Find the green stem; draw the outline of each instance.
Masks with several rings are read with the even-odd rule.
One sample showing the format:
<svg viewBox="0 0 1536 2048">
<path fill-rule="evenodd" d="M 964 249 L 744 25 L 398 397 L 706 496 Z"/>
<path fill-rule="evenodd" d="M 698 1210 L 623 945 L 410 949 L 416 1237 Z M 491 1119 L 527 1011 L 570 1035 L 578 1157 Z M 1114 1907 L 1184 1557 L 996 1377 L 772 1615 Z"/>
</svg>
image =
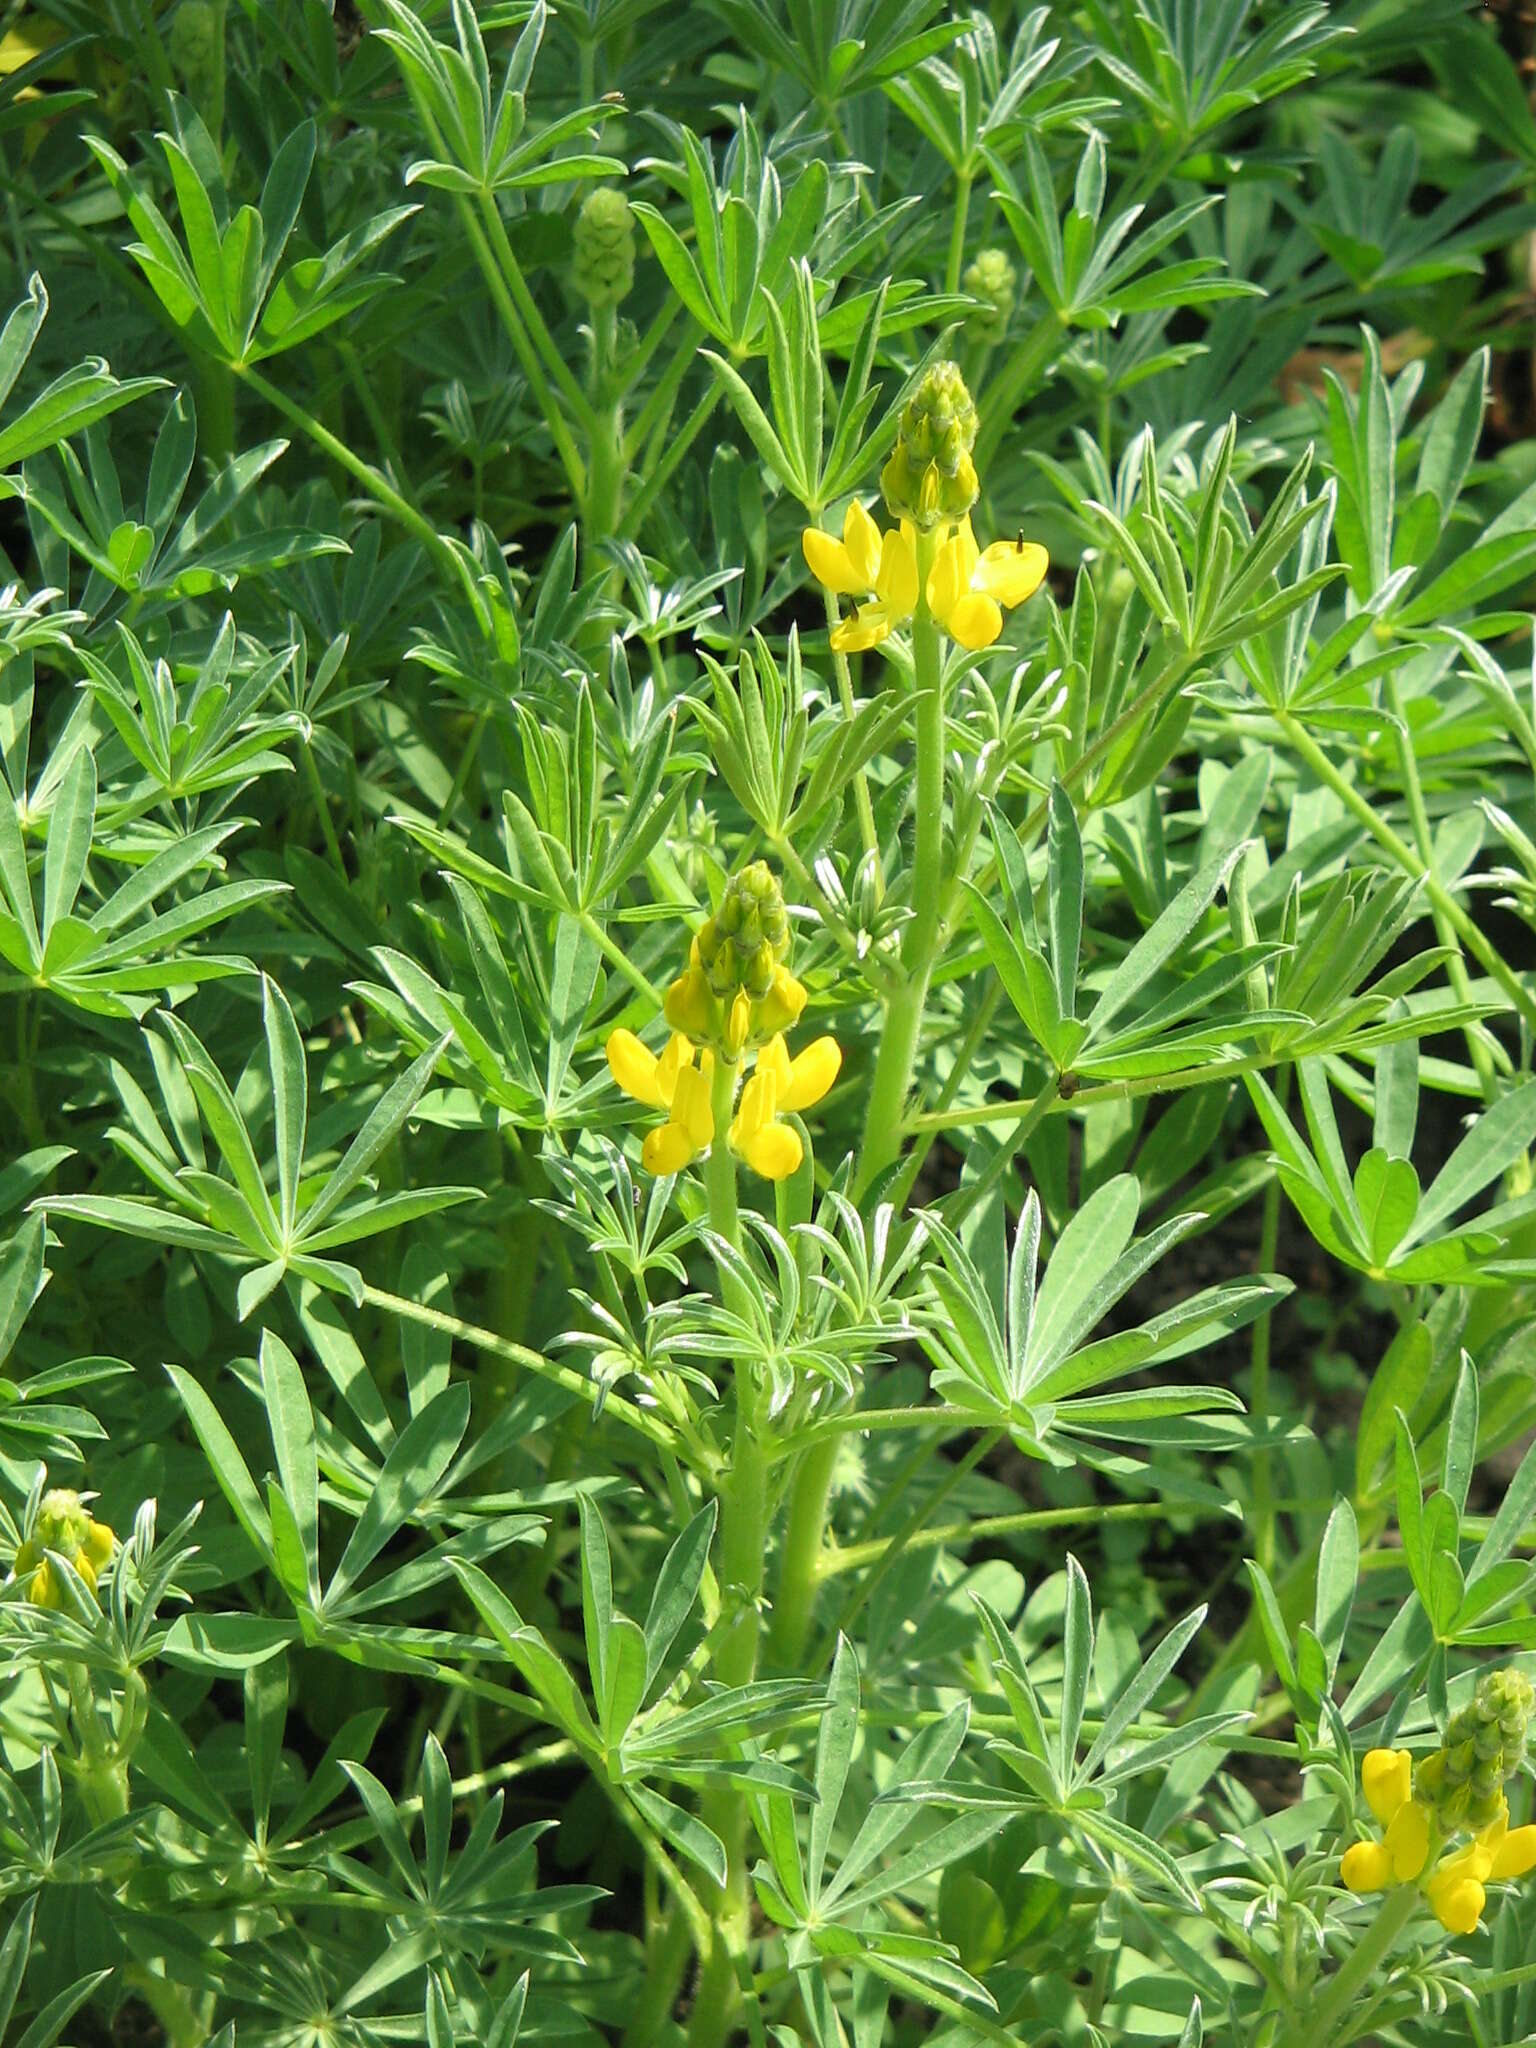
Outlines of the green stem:
<svg viewBox="0 0 1536 2048">
<path fill-rule="evenodd" d="M 1396 675 L 1389 672 L 1384 681 L 1387 701 L 1394 718 L 1401 775 L 1417 851 L 1427 873 L 1434 873 L 1433 843 L 1410 731 Z M 1468 1050 L 1486 1104 L 1495 1102 L 1498 1090 L 1494 1066 L 1481 1025 L 1473 1019 L 1463 1027 Z M 1439 942 L 1453 952 L 1445 971 L 1459 1002 L 1470 1005 L 1473 999 L 1464 959 L 1444 912 L 1431 908 Z"/>
<path fill-rule="evenodd" d="M 623 2048 L 649 2048 L 669 2021 L 677 2000 L 692 1948 L 692 1934 L 684 1913 L 674 1904 L 657 1939 L 647 1941 L 646 1975 L 634 2010 L 623 2035 Z"/>
<path fill-rule="evenodd" d="M 638 966 L 611 937 L 601 924 L 588 912 L 578 912 L 578 922 L 609 963 L 631 986 L 657 1010 L 662 1008 L 662 994 Z"/>
<path fill-rule="evenodd" d="M 767 1497 L 768 1462 L 760 1435 L 755 1360 L 747 1356 L 737 1360 L 731 1465 L 720 1492 L 721 1524 L 719 1579 L 725 1611 L 713 1658 L 712 1677 L 727 1689 L 750 1684 L 756 1672 L 768 1528 Z M 744 1953 L 750 1934 L 750 1892 L 746 1868 L 748 1821 L 745 1795 L 734 1787 L 716 1786 L 705 1792 L 700 1813 L 726 1850 L 727 1881 L 710 1899 L 716 1930 L 706 1956 L 689 2034 L 690 2048 L 717 2048 L 726 2039 L 737 1994 L 734 1955 Z M 737 1076 L 736 1065 L 717 1057 L 712 1084 L 713 1138 L 704 1173 L 712 1229 L 734 1247 L 741 1246 L 735 1168 L 727 1139 Z M 729 1306 L 733 1290 L 728 1284 L 724 1291 Z"/>
<path fill-rule="evenodd" d="M 617 309 L 612 304 L 593 308 L 591 322 L 592 341 L 590 391 L 592 413 L 583 516 L 583 538 L 586 551 L 586 569 L 590 572 L 596 547 L 613 535 L 620 521 L 625 473 L 622 414 L 619 402 L 610 396 L 617 336 Z"/>
<path fill-rule="evenodd" d="M 671 442 L 660 461 L 650 466 L 650 474 L 625 514 L 619 529 L 624 536 L 633 537 L 641 530 L 645 516 L 703 427 L 718 401 L 721 389 L 717 383 L 711 383 Z"/>
<path fill-rule="evenodd" d="M 1505 993 L 1528 1026 L 1536 1030 L 1536 995 L 1526 988 L 1451 893 L 1445 889 L 1434 872 L 1396 832 L 1380 818 L 1368 801 L 1342 774 L 1291 713 L 1284 709 L 1271 706 L 1269 713 L 1289 743 L 1322 782 L 1334 792 L 1363 827 L 1408 875 L 1422 882 L 1430 905 L 1443 915 L 1464 948 L 1472 953 Z"/>
<path fill-rule="evenodd" d="M 1251 1476 L 1255 1558 L 1267 1575 L 1274 1575 L 1276 1527 L 1271 1452 L 1266 1442 L 1255 1450 Z M 1267 1422 L 1269 1416 L 1272 1312 L 1267 1309 L 1255 1320 L 1251 1345 L 1250 1410 L 1256 1426 Z M 1280 1213 L 1280 1180 L 1275 1174 L 1265 1189 L 1257 1270 L 1263 1274 L 1273 1270 L 1277 1254 Z"/>
<path fill-rule="evenodd" d="M 854 800 L 865 858 L 872 862 L 877 886 L 881 883 L 878 836 L 874 819 L 866 771 L 861 765 L 853 776 Z M 841 708 L 845 720 L 851 725 L 857 714 L 847 654 L 834 646 L 832 652 Z M 822 590 L 829 635 L 838 623 L 838 603 L 830 591 Z"/>
<path fill-rule="evenodd" d="M 419 539 L 430 555 L 464 588 L 478 618 L 481 609 L 479 595 L 463 561 L 425 517 L 398 492 L 381 473 L 367 463 L 304 408 L 250 364 L 235 365 L 238 375 L 274 408 L 310 438 L 331 460 L 357 481 L 394 520 Z"/>
<path fill-rule="evenodd" d="M 224 467 L 235 451 L 235 418 L 234 373 L 227 364 L 212 357 L 194 352 L 192 356 L 193 386 L 199 446 L 208 461 L 215 469 Z"/>
<path fill-rule="evenodd" d="M 821 1670 L 830 1662 L 839 1636 L 847 1633 L 856 1616 L 931 1520 L 934 1514 L 999 1442 L 1004 1432 L 992 1429 L 979 1436 L 961 1460 L 949 1467 L 943 1480 L 910 1516 L 893 1537 L 882 1542 L 879 1556 L 870 1575 L 850 1592 L 813 1668 Z"/>
<path fill-rule="evenodd" d="M 1295 2017 L 1281 2040 L 1280 2048 L 1331 2048 L 1356 1998 L 1369 1983 L 1421 1901 L 1418 1886 L 1405 1884 L 1388 1893 L 1374 1920 L 1349 1955 L 1305 2012 Z"/>
<path fill-rule="evenodd" d="M 961 1188 L 953 1200 L 945 1203 L 945 1217 L 951 1228 L 958 1228 L 959 1220 L 985 1198 L 1010 1167 L 1015 1156 L 1059 1099 L 1061 1078 L 1057 1073 L 1022 1112 L 1013 1131 L 1004 1138 L 982 1172 L 975 1181 Z"/>
<path fill-rule="evenodd" d="M 361 1305 L 377 1308 L 391 1315 L 427 1326 L 467 1343 L 484 1352 L 520 1366 L 590 1402 L 594 1387 L 581 1373 L 484 1328 L 381 1289 L 365 1286 Z M 604 1404 L 604 1414 L 624 1424 L 659 1448 L 675 1454 L 682 1448 L 671 1426 L 617 1394 L 610 1394 Z"/>
<path fill-rule="evenodd" d="M 957 170 L 955 180 L 955 196 L 945 275 L 945 292 L 952 295 L 959 291 L 973 175 L 967 170 Z"/>
<path fill-rule="evenodd" d="M 772 1615 L 769 1650 L 775 1664 L 785 1671 L 798 1670 L 811 1629 L 818 1583 L 823 1573 L 825 1529 L 840 1439 L 831 1435 L 812 1445 L 802 1456 L 792 1488 Z"/>
<path fill-rule="evenodd" d="M 902 1544 L 906 1550 L 968 1545 L 1000 1536 L 1028 1533 L 1085 1524 L 1097 1526 L 1114 1522 L 1152 1520 L 1167 1515 L 1166 1503 L 1159 1501 L 1105 1503 L 1092 1502 L 1076 1507 L 1019 1511 L 1013 1514 L 977 1518 L 911 1531 Z M 822 1553 L 817 1576 L 823 1580 L 879 1562 L 892 1548 L 898 1538 L 879 1538 L 856 1544 L 829 1548 Z"/>
<path fill-rule="evenodd" d="M 901 1124 L 921 1033 L 940 924 L 943 863 L 945 712 L 940 632 L 926 602 L 926 587 L 938 538 L 932 533 L 918 534 L 918 603 L 911 630 L 916 700 L 916 819 L 911 891 L 912 912 L 902 944 L 903 980 L 888 1001 L 868 1099 L 855 1186 L 858 1195 L 896 1158 L 901 1142 Z"/>
<path fill-rule="evenodd" d="M 306 744 L 300 750 L 305 773 L 328 855 L 343 884 L 350 886 L 349 878 L 312 748 Z"/>
<path fill-rule="evenodd" d="M 462 226 L 555 445 L 573 495 L 580 504 L 585 492 L 585 471 L 565 419 L 556 405 L 539 356 L 542 348 L 550 370 L 583 426 L 590 430 L 590 407 L 574 376 L 557 349 L 535 305 L 513 251 L 494 196 L 484 192 L 478 217 L 468 195 L 459 193 L 453 198 Z M 407 83 L 415 109 L 436 156 L 450 162 L 453 157 L 425 101 L 407 73 Z"/>
</svg>

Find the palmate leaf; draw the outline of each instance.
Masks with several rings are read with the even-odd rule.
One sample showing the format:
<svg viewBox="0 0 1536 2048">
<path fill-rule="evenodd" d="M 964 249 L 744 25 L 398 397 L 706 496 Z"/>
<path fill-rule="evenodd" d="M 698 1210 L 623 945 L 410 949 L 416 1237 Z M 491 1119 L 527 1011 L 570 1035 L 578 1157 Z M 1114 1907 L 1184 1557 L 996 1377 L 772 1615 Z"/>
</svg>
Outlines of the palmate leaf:
<svg viewBox="0 0 1536 2048">
<path fill-rule="evenodd" d="M 357 1270 L 328 1256 L 335 1250 L 386 1232 L 407 1221 L 480 1196 L 477 1187 L 432 1187 L 380 1196 L 373 1189 L 370 1169 L 417 1109 L 443 1051 L 443 1040 L 430 1046 L 383 1090 L 335 1164 L 322 1173 L 305 1172 L 303 1053 L 291 1010 L 275 984 L 264 983 L 267 1102 L 275 1117 L 273 1167 L 267 1170 L 246 1117 L 220 1071 L 190 1028 L 174 1015 L 162 1017 L 160 1039 L 150 1038 L 175 1128 L 174 1094 L 184 1090 L 211 1140 L 223 1172 L 207 1171 L 200 1137 L 178 1129 L 173 1144 L 138 1085 L 121 1069 L 114 1076 L 129 1122 L 109 1135 L 158 1191 L 159 1198 L 86 1195 L 43 1199 L 36 1205 L 53 1215 L 178 1243 L 225 1258 L 241 1269 L 236 1306 L 243 1320 L 281 1284 L 307 1280 L 360 1301 L 364 1287 Z"/>
<path fill-rule="evenodd" d="M 1494 1285 L 1508 1261 L 1508 1232 L 1536 1209 L 1536 1196 L 1522 1195 L 1481 1212 L 1471 1226 L 1448 1227 L 1486 1187 L 1522 1157 L 1536 1135 L 1536 1082 L 1523 1082 L 1473 1124 L 1426 1190 L 1409 1162 L 1376 1144 L 1350 1170 L 1338 1129 L 1324 1062 L 1308 1057 L 1297 1066 L 1309 1139 L 1304 1140 L 1272 1089 L 1259 1075 L 1244 1077 L 1273 1152 L 1281 1184 L 1311 1233 L 1340 1261 L 1360 1271 L 1408 1284 Z M 1400 1144 L 1411 1134 L 1417 1117 L 1407 1098 L 1417 1094 L 1417 1068 L 1403 1063 L 1387 1086 L 1395 1091 L 1377 1125 L 1382 1135 Z"/>
<path fill-rule="evenodd" d="M 1013 1241 L 1005 1300 L 999 1300 L 956 1235 L 930 1218 L 942 1261 L 928 1269 L 929 1300 L 916 1314 L 924 1346 L 934 1365 L 934 1387 L 948 1402 L 1009 1431 L 1022 1449 L 1060 1462 L 1068 1454 L 1052 1440 L 1060 1433 L 1113 1434 L 1151 1416 L 1240 1410 L 1240 1400 L 1226 1388 L 1171 1388 L 1118 1397 L 1095 1396 L 1092 1392 L 1164 1358 L 1184 1356 L 1253 1321 L 1290 1290 L 1280 1276 L 1264 1276 L 1205 1289 L 1148 1321 L 1094 1343 L 1090 1334 L 1127 1290 L 1204 1219 L 1195 1214 L 1173 1217 L 1144 1238 L 1132 1240 L 1141 1194 L 1133 1175 L 1118 1175 L 1097 1188 L 1067 1225 L 1048 1262 L 1043 1283 L 1038 1276 L 1041 1212 L 1035 1191 L 1027 1197 Z"/>
</svg>

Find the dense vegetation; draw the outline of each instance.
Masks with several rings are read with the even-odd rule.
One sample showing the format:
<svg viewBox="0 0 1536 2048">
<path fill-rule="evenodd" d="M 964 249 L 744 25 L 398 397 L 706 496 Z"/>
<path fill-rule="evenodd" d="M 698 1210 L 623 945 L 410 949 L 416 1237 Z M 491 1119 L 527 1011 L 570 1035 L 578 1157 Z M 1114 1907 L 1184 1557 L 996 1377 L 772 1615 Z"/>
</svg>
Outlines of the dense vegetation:
<svg viewBox="0 0 1536 2048">
<path fill-rule="evenodd" d="M 1536 1667 L 1536 761 L 1531 32 L 1524 8 L 1364 0 L 18 0 L 0 15 L 0 546 L 0 2037 L 19 2048 L 524 2044 L 1320 2048 L 1536 2040 L 1536 1838 L 1526 1753 Z"/>
</svg>

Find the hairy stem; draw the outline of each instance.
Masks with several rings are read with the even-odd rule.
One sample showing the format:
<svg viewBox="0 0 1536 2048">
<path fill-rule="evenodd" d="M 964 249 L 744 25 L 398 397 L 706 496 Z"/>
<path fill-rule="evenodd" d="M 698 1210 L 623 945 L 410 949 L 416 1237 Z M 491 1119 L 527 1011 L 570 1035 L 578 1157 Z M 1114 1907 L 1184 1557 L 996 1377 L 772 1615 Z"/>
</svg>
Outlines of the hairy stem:
<svg viewBox="0 0 1536 2048">
<path fill-rule="evenodd" d="M 940 633 L 926 602 L 926 584 L 938 541 L 935 533 L 918 535 L 918 602 L 912 629 L 916 719 L 916 820 L 911 892 L 912 912 L 902 946 L 903 979 L 888 1001 L 869 1096 L 855 1185 L 860 1194 L 896 1157 L 901 1143 L 901 1124 L 920 1038 L 940 925 L 943 861 L 945 711 Z"/>
</svg>

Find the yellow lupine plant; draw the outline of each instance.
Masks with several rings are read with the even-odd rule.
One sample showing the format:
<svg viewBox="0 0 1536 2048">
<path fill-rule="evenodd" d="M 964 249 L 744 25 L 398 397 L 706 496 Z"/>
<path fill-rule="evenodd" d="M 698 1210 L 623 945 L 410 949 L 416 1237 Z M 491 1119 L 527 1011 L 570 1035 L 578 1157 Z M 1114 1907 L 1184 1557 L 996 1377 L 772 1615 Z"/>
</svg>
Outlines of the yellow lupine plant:
<svg viewBox="0 0 1536 2048">
<path fill-rule="evenodd" d="M 1383 1831 L 1379 1839 L 1357 1841 L 1344 1854 L 1339 1875 L 1346 1888 L 1369 1894 L 1412 1882 L 1418 1884 L 1443 1928 L 1462 1936 L 1476 1929 L 1485 1906 L 1487 1883 L 1520 1878 L 1536 1868 L 1536 1825 L 1511 1828 L 1503 1784 L 1521 1764 L 1535 1693 L 1524 1675 L 1511 1669 L 1488 1674 L 1480 1682 L 1472 1704 L 1451 1718 L 1443 1745 L 1415 1768 L 1407 1749 L 1371 1750 L 1362 1761 L 1361 1782 L 1366 1804 Z M 1449 1837 L 1470 1828 L 1473 1839 L 1448 1854 L 1442 1853 Z"/>
<path fill-rule="evenodd" d="M 788 970 L 789 924 L 779 883 L 760 860 L 731 879 L 718 913 L 703 925 L 691 943 L 688 966 L 667 990 L 663 1009 L 672 1034 L 659 1056 L 627 1028 L 613 1031 L 605 1050 L 612 1079 L 632 1099 L 667 1112 L 666 1120 L 646 1134 L 641 1163 L 652 1174 L 676 1174 L 710 1150 L 716 1139 L 717 1080 L 721 1066 L 730 1073 L 733 1101 L 738 1074 L 751 1067 L 726 1133 L 731 1152 L 767 1180 L 784 1180 L 796 1172 L 804 1155 L 800 1134 L 780 1117 L 813 1106 L 829 1092 L 841 1066 L 841 1051 L 835 1039 L 824 1035 L 792 1058 L 783 1033 L 798 1020 L 807 1000 L 806 988 Z"/>
</svg>

